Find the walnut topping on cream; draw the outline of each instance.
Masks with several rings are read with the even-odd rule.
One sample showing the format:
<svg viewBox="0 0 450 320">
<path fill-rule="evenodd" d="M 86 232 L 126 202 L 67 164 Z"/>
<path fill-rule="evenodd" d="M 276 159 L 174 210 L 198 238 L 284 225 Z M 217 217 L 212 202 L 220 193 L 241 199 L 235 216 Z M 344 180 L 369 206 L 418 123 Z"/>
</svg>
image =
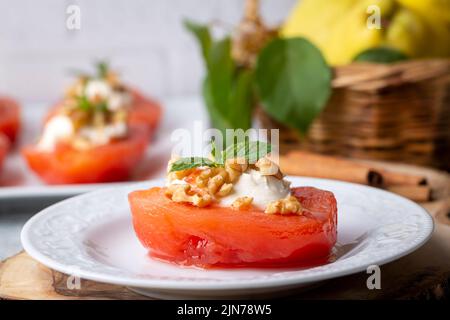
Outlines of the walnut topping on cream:
<svg viewBox="0 0 450 320">
<path fill-rule="evenodd" d="M 206 161 L 202 162 L 197 166 L 182 163 L 180 158 L 174 158 L 169 163 L 168 169 L 166 194 L 172 201 L 189 203 L 196 206 L 202 207 L 214 204 L 224 207 L 230 207 L 237 210 L 245 210 L 254 209 L 263 211 L 268 214 L 301 214 L 301 206 L 297 199 L 291 195 L 290 182 L 285 179 L 277 164 L 272 161 L 267 157 L 262 157 L 256 163 L 251 164 L 243 158 L 232 158 L 225 160 L 223 164 Z M 177 170 L 173 171 L 174 165 L 178 165 Z M 192 161 L 204 161 L 196 158 Z"/>
<path fill-rule="evenodd" d="M 128 110 L 132 102 L 132 95 L 119 81 L 117 75 L 109 70 L 106 65 L 102 64 L 97 76 L 81 76 L 67 90 L 64 100 L 54 116 L 49 119 L 45 126 L 37 147 L 44 151 L 53 151 L 57 143 L 62 142 L 67 143 L 78 149 L 86 149 L 107 144 L 113 140 L 125 138 L 128 133 Z"/>
</svg>

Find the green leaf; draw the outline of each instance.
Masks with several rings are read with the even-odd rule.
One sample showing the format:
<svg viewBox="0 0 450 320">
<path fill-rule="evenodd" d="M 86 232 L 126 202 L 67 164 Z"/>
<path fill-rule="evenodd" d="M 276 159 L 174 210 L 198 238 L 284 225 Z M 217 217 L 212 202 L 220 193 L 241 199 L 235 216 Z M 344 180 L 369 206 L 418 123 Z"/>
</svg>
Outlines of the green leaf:
<svg viewBox="0 0 450 320">
<path fill-rule="evenodd" d="M 385 63 L 391 63 L 399 61 L 407 60 L 409 58 L 403 53 L 395 49 L 387 47 L 380 47 L 378 48 L 372 48 L 364 51 L 357 55 L 354 59 L 355 62 L 364 62 Z"/>
<path fill-rule="evenodd" d="M 251 125 L 251 119 L 254 100 L 253 83 L 253 72 L 250 70 L 237 68 L 231 57 L 231 42 L 229 38 L 224 39 L 216 42 L 212 45 L 210 55 L 207 71 L 203 87 L 203 95 L 213 126 L 225 133 L 225 129 L 242 129 L 247 130 Z"/>
<path fill-rule="evenodd" d="M 225 132 L 226 129 L 248 129 L 251 125 L 251 114 L 254 100 L 253 87 L 253 74 L 250 70 L 238 69 L 231 56 L 231 41 L 229 37 L 217 41 L 213 41 L 209 30 L 207 26 L 197 24 L 191 21 L 186 20 L 184 24 L 187 29 L 194 34 L 200 44 L 206 68 L 206 75 L 203 84 L 203 96 L 213 127 Z"/>
<path fill-rule="evenodd" d="M 94 107 L 96 111 L 105 112 L 108 110 L 108 106 L 106 102 L 100 102 L 102 103 L 95 104 Z"/>
<path fill-rule="evenodd" d="M 84 111 L 88 111 L 92 109 L 93 107 L 91 103 L 89 101 L 85 95 L 83 95 L 78 97 L 77 98 L 78 102 L 78 106 Z"/>
<path fill-rule="evenodd" d="M 252 112 L 254 103 L 255 102 L 253 89 L 254 79 L 254 74 L 252 70 L 244 69 L 239 69 L 236 73 L 230 93 L 230 107 L 227 116 L 232 124 L 231 128 L 235 129 L 239 128 L 245 130 L 251 127 Z"/>
<path fill-rule="evenodd" d="M 255 74 L 256 85 L 262 106 L 267 113 L 277 121 L 306 133 L 310 125 L 323 109 L 331 93 L 331 71 L 320 51 L 310 42 L 303 38 L 291 38 L 287 39 L 274 39 L 263 49 L 258 57 Z"/>
<path fill-rule="evenodd" d="M 247 139 L 244 141 L 229 145 L 221 154 L 222 163 L 231 158 L 245 158 L 248 163 L 252 164 L 256 163 L 259 159 L 264 157 L 271 152 L 272 146 L 266 142 L 256 141 L 249 141 Z"/>
<path fill-rule="evenodd" d="M 212 123 L 213 127 L 223 131 L 228 128 L 234 128 L 232 121 L 228 115 L 230 111 L 230 93 L 232 88 L 234 68 L 234 64 L 231 58 L 231 43 L 229 38 L 228 38 L 212 43 L 207 65 L 207 72 L 203 86 L 203 93 L 205 101 Z"/>
<path fill-rule="evenodd" d="M 217 147 L 214 139 L 212 139 L 210 143 L 211 147 L 211 155 L 214 160 L 215 161 L 216 161 L 217 151 Z"/>
<path fill-rule="evenodd" d="M 212 43 L 211 36 L 209 29 L 207 26 L 198 24 L 192 21 L 188 20 L 184 20 L 184 24 L 185 28 L 191 32 L 196 38 L 201 48 L 202 53 L 205 60 L 206 63 L 208 61 L 211 44 Z"/>
<path fill-rule="evenodd" d="M 214 167 L 218 166 L 217 165 L 216 163 L 206 158 L 200 157 L 186 157 L 177 160 L 171 165 L 170 172 L 185 170 L 203 166 Z"/>
<path fill-rule="evenodd" d="M 97 75 L 100 79 L 106 78 L 109 72 L 109 64 L 105 61 L 100 61 L 96 63 Z"/>
<path fill-rule="evenodd" d="M 215 108 L 222 114 L 226 114 L 228 107 L 228 96 L 231 90 L 234 70 L 234 64 L 231 57 L 231 42 L 230 38 L 226 38 L 213 43 L 210 53 L 207 66 L 208 72 L 207 77 L 210 83 L 212 96 Z"/>
</svg>

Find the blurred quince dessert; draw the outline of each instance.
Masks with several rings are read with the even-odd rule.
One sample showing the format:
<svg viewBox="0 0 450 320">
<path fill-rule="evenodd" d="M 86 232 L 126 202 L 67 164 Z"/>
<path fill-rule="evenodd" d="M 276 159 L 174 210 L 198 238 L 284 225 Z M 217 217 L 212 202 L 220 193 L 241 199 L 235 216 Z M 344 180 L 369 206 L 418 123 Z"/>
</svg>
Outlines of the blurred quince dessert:
<svg viewBox="0 0 450 320">
<path fill-rule="evenodd" d="M 18 134 L 20 130 L 20 107 L 16 101 L 8 97 L 4 96 L 0 96 L 0 135 L 4 135 L 10 143 L 14 143 L 16 141 Z"/>
<path fill-rule="evenodd" d="M 124 83 L 118 73 L 113 70 L 104 62 L 99 62 L 96 66 L 96 74 L 90 75 L 86 73 L 80 73 L 75 81 L 67 88 L 63 99 L 52 107 L 45 120 L 47 121 L 53 114 L 61 109 L 69 110 L 71 106 L 75 105 L 81 100 L 85 100 L 90 103 L 104 105 L 112 112 L 117 111 L 120 115 L 126 108 L 127 116 L 127 121 L 131 124 L 139 124 L 146 127 L 149 135 L 152 137 L 160 122 L 162 114 L 162 108 L 158 102 L 148 97 L 134 87 Z"/>
<path fill-rule="evenodd" d="M 160 111 L 158 106 L 135 91 L 125 86 L 120 80 L 117 74 L 109 70 L 106 64 L 100 62 L 96 76 L 80 75 L 72 85 L 68 88 L 62 101 L 57 106 L 52 108 L 46 119 L 42 133 L 35 145 L 23 149 L 23 153 L 31 169 L 45 181 L 49 183 L 91 183 L 115 181 L 119 181 L 128 179 L 146 151 L 147 145 L 159 119 Z M 150 114 L 146 114 L 146 110 L 151 110 Z"/>
</svg>

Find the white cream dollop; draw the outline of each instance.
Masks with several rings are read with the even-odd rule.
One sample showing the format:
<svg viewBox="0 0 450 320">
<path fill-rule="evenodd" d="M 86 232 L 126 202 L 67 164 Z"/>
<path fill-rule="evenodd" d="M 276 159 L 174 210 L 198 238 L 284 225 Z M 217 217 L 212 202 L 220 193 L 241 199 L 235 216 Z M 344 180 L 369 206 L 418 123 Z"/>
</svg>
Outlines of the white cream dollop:
<svg viewBox="0 0 450 320">
<path fill-rule="evenodd" d="M 85 93 L 88 100 L 92 100 L 96 98 L 97 97 L 99 97 L 104 100 L 108 99 L 111 94 L 112 90 L 111 86 L 106 82 L 102 80 L 91 80 L 86 84 Z"/>
<path fill-rule="evenodd" d="M 70 118 L 66 116 L 62 115 L 58 115 L 53 117 L 46 123 L 42 136 L 37 145 L 37 148 L 43 151 L 53 151 L 58 141 L 70 138 L 74 133 L 74 127 L 72 122 Z"/>
<path fill-rule="evenodd" d="M 104 145 L 108 143 L 112 140 L 116 138 L 124 138 L 127 134 L 127 124 L 124 122 L 119 122 L 112 124 L 99 128 L 89 126 L 81 128 L 78 133 L 80 137 L 86 138 L 89 142 L 96 146 Z"/>
<path fill-rule="evenodd" d="M 290 194 L 290 182 L 286 180 L 277 178 L 273 176 L 263 176 L 259 171 L 253 170 L 248 170 L 242 174 L 237 182 L 233 186 L 233 192 L 227 196 L 220 199 L 220 206 L 229 207 L 237 198 L 246 196 L 253 198 L 252 206 L 263 211 L 270 202 L 285 198 Z"/>
<path fill-rule="evenodd" d="M 88 100 L 92 101 L 99 98 L 107 102 L 106 107 L 111 111 L 117 111 L 125 107 L 131 103 L 132 98 L 130 94 L 126 92 L 115 90 L 104 80 L 91 80 L 86 84 L 85 93 Z"/>
<path fill-rule="evenodd" d="M 43 133 L 37 145 L 38 149 L 43 151 L 50 152 L 54 150 L 58 142 L 72 138 L 75 134 L 75 131 L 72 120 L 68 117 L 64 115 L 58 115 L 51 118 L 46 124 L 44 128 Z M 88 140 L 92 145 L 97 146 L 105 145 L 114 139 L 126 137 L 128 129 L 126 122 L 118 122 L 99 128 L 88 126 L 81 128 L 77 135 Z"/>
</svg>

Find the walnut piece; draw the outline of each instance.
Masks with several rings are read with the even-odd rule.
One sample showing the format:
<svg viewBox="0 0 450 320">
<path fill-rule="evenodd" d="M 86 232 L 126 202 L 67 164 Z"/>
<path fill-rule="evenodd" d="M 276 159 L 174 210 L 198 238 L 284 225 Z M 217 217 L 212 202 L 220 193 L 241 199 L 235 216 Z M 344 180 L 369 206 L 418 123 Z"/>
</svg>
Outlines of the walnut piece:
<svg viewBox="0 0 450 320">
<path fill-rule="evenodd" d="M 279 179 L 283 179 L 283 175 L 280 170 L 277 164 L 276 164 L 269 159 L 265 157 L 260 159 L 255 163 L 255 167 L 259 169 L 260 174 L 266 176 L 273 176 Z"/>
<path fill-rule="evenodd" d="M 193 169 L 185 169 L 187 170 L 183 170 L 177 171 L 169 172 L 167 177 L 169 181 L 180 180 L 190 175 L 193 171 Z"/>
<path fill-rule="evenodd" d="M 227 170 L 227 168 L 235 170 L 242 173 L 243 172 L 248 168 L 248 164 L 245 158 L 234 158 L 230 159 L 227 159 L 225 163 L 225 167 Z"/>
<path fill-rule="evenodd" d="M 172 155 L 172 156 L 167 165 L 167 173 L 169 173 L 172 166 L 176 161 L 180 159 L 180 156 L 176 155 Z"/>
<path fill-rule="evenodd" d="M 247 210 L 251 208 L 251 205 L 253 201 L 253 199 L 252 197 L 244 196 L 245 197 L 240 197 L 235 200 L 231 205 L 232 209 L 239 210 Z"/>
<path fill-rule="evenodd" d="M 233 184 L 229 183 L 226 183 L 222 185 L 216 194 L 217 196 L 222 197 L 226 196 L 231 193 L 231 192 L 233 188 Z"/>
<path fill-rule="evenodd" d="M 193 169 L 171 172 L 168 173 L 169 182 L 176 180 L 184 180 L 187 184 L 181 184 L 169 185 L 166 191 L 166 195 L 172 200 L 176 202 L 187 202 L 199 207 L 203 207 L 209 205 L 214 201 L 216 197 L 224 197 L 231 193 L 234 185 L 230 181 L 229 176 L 225 168 L 219 167 L 220 168 Z"/>
<path fill-rule="evenodd" d="M 225 162 L 225 170 L 228 176 L 228 181 L 231 183 L 236 182 L 244 171 L 248 169 L 248 165 L 247 161 L 243 158 L 234 158 L 232 159 L 227 159 Z"/>
<path fill-rule="evenodd" d="M 215 194 L 222 186 L 225 182 L 225 180 L 223 176 L 219 174 L 218 174 L 214 176 L 208 181 L 207 187 L 210 194 Z"/>
<path fill-rule="evenodd" d="M 270 214 L 296 214 L 301 215 L 302 211 L 302 207 L 297 198 L 293 196 L 289 196 L 286 198 L 270 202 L 267 206 L 265 213 Z"/>
<path fill-rule="evenodd" d="M 210 194 L 193 189 L 190 184 L 179 184 L 177 185 L 170 185 L 165 191 L 165 195 L 175 202 L 183 202 L 190 203 L 194 205 L 199 207 L 203 207 L 207 206 L 211 204 L 213 200 L 213 198 Z"/>
</svg>

